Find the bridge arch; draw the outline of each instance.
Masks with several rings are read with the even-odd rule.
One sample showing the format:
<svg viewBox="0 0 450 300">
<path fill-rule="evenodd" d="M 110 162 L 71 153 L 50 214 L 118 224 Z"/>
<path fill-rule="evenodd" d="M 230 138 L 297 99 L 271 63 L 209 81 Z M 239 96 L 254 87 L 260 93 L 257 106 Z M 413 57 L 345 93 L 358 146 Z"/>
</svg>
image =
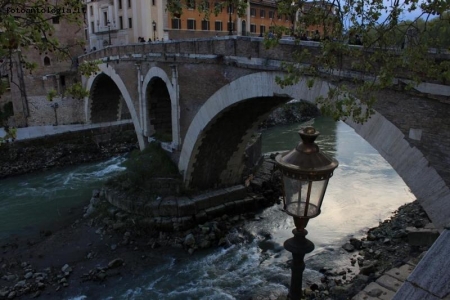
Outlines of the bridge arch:
<svg viewBox="0 0 450 300">
<path fill-rule="evenodd" d="M 261 72 L 244 76 L 221 88 L 208 99 L 196 114 L 187 131 L 182 147 L 179 163 L 179 170 L 183 172 L 186 185 L 189 186 L 193 183 L 198 185 L 197 178 L 199 173 L 204 173 L 210 176 L 215 172 L 222 172 L 222 174 L 216 174 L 216 178 L 223 179 L 223 172 L 229 172 L 234 176 L 239 174 L 237 157 L 242 156 L 246 138 L 251 130 L 244 132 L 239 141 L 232 141 L 239 144 L 228 160 L 226 165 L 219 169 L 198 162 L 202 160 L 202 155 L 207 152 L 202 145 L 217 142 L 217 136 L 207 136 L 214 124 L 219 122 L 224 115 L 238 105 L 257 99 L 256 103 L 262 99 L 268 99 L 276 105 L 294 98 L 312 102 L 319 96 L 326 96 L 332 85 L 325 81 L 317 80 L 312 88 L 307 87 L 305 79 L 296 84 L 283 89 L 276 84 L 275 79 L 276 75 L 281 75 L 274 72 Z M 376 111 L 369 121 L 361 125 L 348 120 L 347 124 L 354 128 L 356 132 L 372 145 L 391 165 L 402 178 L 422 205 L 436 226 L 440 228 L 447 226 L 450 219 L 450 211 L 447 207 L 450 202 L 450 191 L 445 182 L 418 149 L 410 145 L 401 130 Z M 209 164 L 215 164 L 214 160 Z M 230 183 L 225 180 L 225 184 Z"/>
<path fill-rule="evenodd" d="M 140 133 L 141 133 L 141 129 L 135 108 L 133 104 L 129 93 L 124 83 L 120 77 L 116 72 L 110 65 L 104 63 L 98 65 L 100 71 L 96 75 L 90 76 L 87 80 L 85 84 L 86 89 L 90 91 L 90 95 L 83 100 L 85 100 L 84 107 L 85 113 L 86 123 L 92 123 L 92 118 L 91 109 L 93 102 L 92 96 L 94 95 L 95 91 L 95 85 L 101 83 L 106 83 L 107 87 L 112 87 L 114 93 L 120 92 L 121 96 L 121 99 L 116 99 L 118 100 L 117 104 L 120 105 L 120 101 L 124 102 L 128 111 L 135 128 L 137 135 L 139 145 L 142 150 L 145 145 L 143 137 Z"/>
<path fill-rule="evenodd" d="M 143 90 L 143 105 L 144 117 L 143 124 L 144 136 L 149 136 L 160 131 L 163 133 L 170 133 L 171 137 L 171 148 L 178 149 L 180 143 L 179 106 L 179 99 L 177 91 L 169 77 L 163 69 L 156 67 L 152 67 L 145 76 L 142 84 Z M 170 107 L 170 113 L 166 112 Z"/>
</svg>

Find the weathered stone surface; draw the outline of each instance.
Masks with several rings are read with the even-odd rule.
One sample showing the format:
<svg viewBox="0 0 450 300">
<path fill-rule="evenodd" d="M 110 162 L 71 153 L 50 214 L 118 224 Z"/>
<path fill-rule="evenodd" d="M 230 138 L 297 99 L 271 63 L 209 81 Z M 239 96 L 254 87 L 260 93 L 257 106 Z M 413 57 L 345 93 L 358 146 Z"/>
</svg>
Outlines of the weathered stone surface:
<svg viewBox="0 0 450 300">
<path fill-rule="evenodd" d="M 437 296 L 442 298 L 450 294 L 450 271 L 450 261 L 448 258 L 448 253 L 450 253 L 450 230 L 445 230 L 427 252 L 407 280 L 415 286 L 427 291 Z M 402 291 L 402 293 L 407 293 L 406 291 Z"/>
<path fill-rule="evenodd" d="M 385 288 L 374 282 L 371 282 L 363 291 L 371 297 L 375 297 L 379 299 L 386 300 L 391 300 L 395 293 Z"/>
<path fill-rule="evenodd" d="M 159 206 L 159 215 L 162 216 L 178 216 L 178 211 L 177 198 L 172 196 L 168 196 L 170 197 L 163 198 Z"/>
<path fill-rule="evenodd" d="M 186 197 L 180 197 L 177 199 L 178 207 L 178 216 L 180 217 L 187 216 L 191 216 L 196 214 L 196 207 L 194 201 Z"/>
<path fill-rule="evenodd" d="M 400 281 L 405 281 L 409 275 L 410 275 L 414 268 L 413 266 L 406 264 L 404 265 L 403 265 L 398 268 L 393 268 L 386 272 L 386 274 L 391 276 L 395 278 Z"/>
<path fill-rule="evenodd" d="M 439 234 L 438 230 L 429 228 L 422 228 L 408 227 L 406 228 L 408 235 L 408 243 L 414 246 L 431 246 L 439 236 Z"/>
<path fill-rule="evenodd" d="M 392 291 L 395 292 L 398 290 L 403 283 L 397 279 L 388 275 L 384 275 L 382 276 L 376 280 L 376 284 L 377 283 L 383 287 Z"/>
</svg>

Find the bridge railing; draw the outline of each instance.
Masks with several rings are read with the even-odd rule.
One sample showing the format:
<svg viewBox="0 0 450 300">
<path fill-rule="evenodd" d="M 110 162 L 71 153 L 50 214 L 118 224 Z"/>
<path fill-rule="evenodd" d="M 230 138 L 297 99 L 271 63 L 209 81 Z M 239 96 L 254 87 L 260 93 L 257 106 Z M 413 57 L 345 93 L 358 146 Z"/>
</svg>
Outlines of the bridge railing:
<svg viewBox="0 0 450 300">
<path fill-rule="evenodd" d="M 289 62 L 294 62 L 294 52 L 305 49 L 309 51 L 310 55 L 302 62 L 305 64 L 311 64 L 317 56 L 321 54 L 322 43 L 311 41 L 303 41 L 297 42 L 289 40 L 280 40 L 278 46 L 270 48 L 266 48 L 263 42 L 264 38 L 254 37 L 234 36 L 226 37 L 203 38 L 180 40 L 161 41 L 149 43 L 141 43 L 107 47 L 103 49 L 80 56 L 79 61 L 81 62 L 85 60 L 146 60 L 170 62 L 171 61 L 183 61 L 200 58 L 207 59 L 215 59 L 219 62 L 225 57 L 232 57 L 247 58 L 248 60 L 257 59 L 268 61 Z M 363 70 L 357 67 L 357 58 L 336 54 L 340 65 L 340 70 L 345 70 L 346 74 L 350 72 L 364 76 L 373 75 L 377 74 L 368 74 Z M 447 50 L 440 52 L 430 48 L 429 57 L 437 61 L 450 60 L 450 55 Z M 398 70 L 397 74 L 399 79 L 409 79 L 407 70 Z M 400 49 L 387 49 L 391 54 L 400 55 L 402 50 Z M 377 49 L 364 49 L 366 58 L 372 54 Z M 361 48 L 361 46 L 349 46 L 353 48 Z M 434 82 L 431 79 L 427 82 Z"/>
</svg>

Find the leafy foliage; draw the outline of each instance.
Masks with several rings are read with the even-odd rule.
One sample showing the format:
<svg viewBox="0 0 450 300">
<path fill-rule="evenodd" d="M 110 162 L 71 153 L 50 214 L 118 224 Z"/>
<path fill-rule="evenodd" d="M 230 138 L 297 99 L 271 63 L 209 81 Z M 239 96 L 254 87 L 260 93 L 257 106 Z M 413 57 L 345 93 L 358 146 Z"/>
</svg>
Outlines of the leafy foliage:
<svg viewBox="0 0 450 300">
<path fill-rule="evenodd" d="M 125 190 L 132 192 L 137 192 L 151 189 L 147 186 L 151 178 L 178 178 L 180 177 L 177 166 L 172 161 L 165 151 L 161 148 L 159 143 L 150 143 L 146 149 L 142 151 L 136 150 L 132 152 L 130 158 L 125 163 L 127 170 L 117 176 L 110 179 L 106 184 L 110 186 L 120 187 Z"/>
<path fill-rule="evenodd" d="M 426 0 L 393 1 L 391 6 L 387 6 L 384 0 L 365 0 L 299 1 L 294 3 L 288 0 L 280 0 L 277 8 L 278 12 L 291 16 L 291 27 L 275 26 L 272 33 L 266 36 L 265 47 L 275 47 L 283 35 L 288 34 L 295 39 L 298 50 L 292 54 L 295 62 L 282 64 L 287 75 L 276 80 L 281 87 L 295 84 L 306 79 L 307 87 L 312 88 L 319 77 L 330 83 L 328 94 L 324 97 L 318 98 L 317 102 L 324 114 L 332 116 L 337 120 L 350 118 L 359 123 L 365 122 L 374 113 L 373 106 L 376 100 L 374 95 L 377 90 L 392 87 L 398 78 L 409 79 L 409 89 L 424 80 L 444 83 L 450 80 L 450 62 L 437 60 L 430 54 L 430 50 L 440 52 L 448 50 L 450 43 L 450 5 L 449 1 Z M 306 33 L 313 28 L 319 28 L 310 39 L 320 41 L 319 48 L 303 47 L 299 40 L 306 40 Z M 352 82 L 348 84 L 339 83 L 338 75 L 344 71 L 352 71 Z M 413 20 L 403 21 L 402 17 L 404 13 L 414 13 L 419 16 Z"/>
<path fill-rule="evenodd" d="M 17 130 L 14 128 L 9 128 L 7 125 L 7 121 L 9 117 L 13 115 L 13 106 L 11 101 L 3 105 L 3 107 L 0 107 L 0 126 L 5 128 L 6 134 L 4 137 L 0 137 L 0 145 L 11 139 L 13 141 L 16 137 Z"/>
<path fill-rule="evenodd" d="M 247 1 L 237 0 L 216 1 L 212 3 L 206 0 L 167 0 L 166 10 L 173 16 L 179 18 L 182 14 L 185 9 L 190 8 L 195 8 L 202 15 L 205 20 L 209 20 L 211 14 L 214 14 L 216 16 L 224 9 L 228 9 L 229 5 L 233 7 L 233 11 L 236 11 L 237 15 L 241 17 L 245 15 L 248 4 Z"/>
</svg>

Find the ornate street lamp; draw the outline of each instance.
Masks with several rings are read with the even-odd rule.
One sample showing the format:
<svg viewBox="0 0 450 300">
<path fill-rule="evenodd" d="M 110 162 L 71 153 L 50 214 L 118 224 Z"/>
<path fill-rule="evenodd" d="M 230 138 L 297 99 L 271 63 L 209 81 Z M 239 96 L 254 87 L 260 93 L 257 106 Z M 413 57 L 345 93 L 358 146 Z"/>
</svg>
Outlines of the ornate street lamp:
<svg viewBox="0 0 450 300">
<path fill-rule="evenodd" d="M 302 296 L 302 278 L 305 267 L 304 256 L 313 251 L 314 245 L 310 240 L 306 239 L 307 230 L 305 229 L 310 218 L 316 217 L 320 214 L 320 210 L 329 180 L 332 177 L 334 169 L 338 167 L 338 161 L 328 156 L 320 151 L 318 146 L 314 141 L 320 133 L 312 127 L 307 127 L 299 131 L 300 136 L 302 140 L 295 149 L 283 154 L 279 154 L 276 158 L 277 165 L 283 176 L 282 180 L 283 186 L 283 202 L 285 212 L 294 218 L 295 229 L 293 231 L 294 237 L 285 241 L 284 248 L 293 254 L 291 283 L 289 293 L 290 299 L 295 300 L 300 300 Z"/>
</svg>

